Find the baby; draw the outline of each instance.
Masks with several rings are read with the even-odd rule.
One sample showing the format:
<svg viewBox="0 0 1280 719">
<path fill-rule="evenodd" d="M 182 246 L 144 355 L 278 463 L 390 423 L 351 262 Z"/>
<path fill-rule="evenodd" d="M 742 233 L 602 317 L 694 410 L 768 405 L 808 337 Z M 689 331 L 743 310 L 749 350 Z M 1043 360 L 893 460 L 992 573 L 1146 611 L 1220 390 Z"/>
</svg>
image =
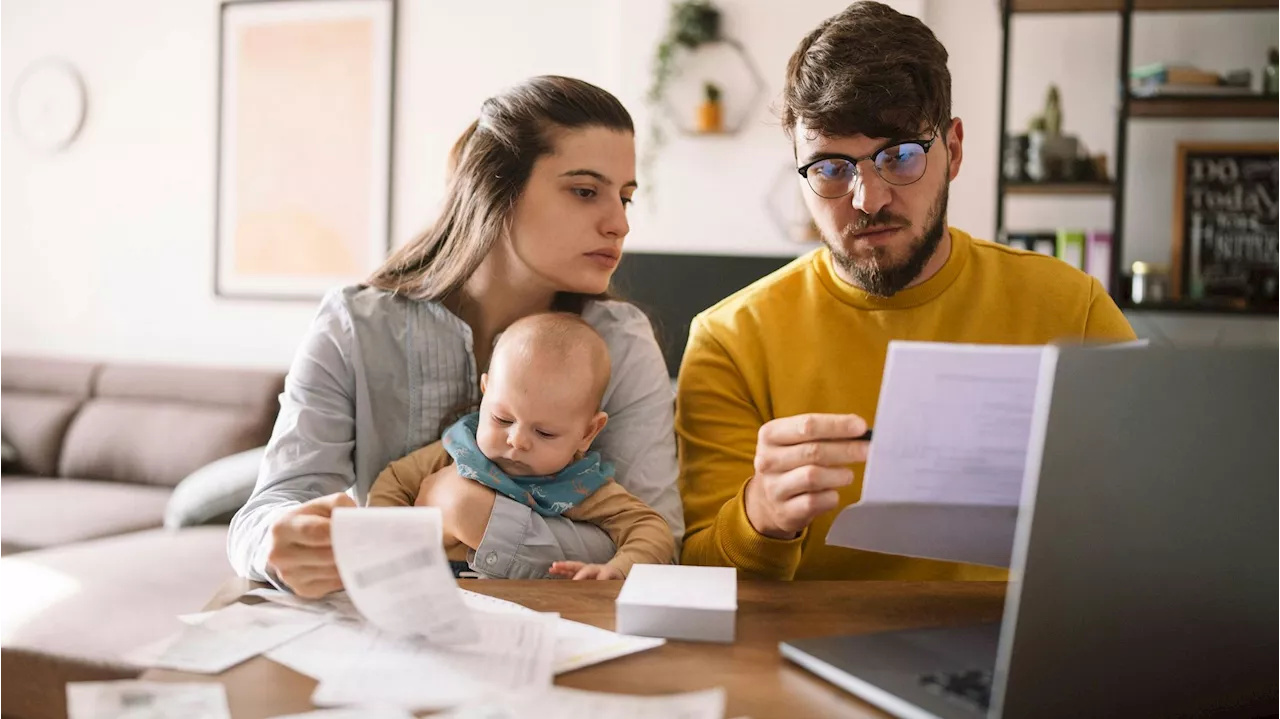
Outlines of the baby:
<svg viewBox="0 0 1280 719">
<path fill-rule="evenodd" d="M 562 312 L 529 316 L 512 324 L 500 337 L 494 349 L 488 373 L 481 377 L 482 402 L 478 413 L 467 415 L 446 430 L 442 439 L 390 464 L 377 478 L 369 494 L 368 506 L 414 506 L 423 480 L 441 468 L 456 462 L 459 474 L 479 482 L 546 515 L 593 523 L 608 533 L 618 550 L 609 563 L 555 562 L 550 569 L 552 575 L 577 579 L 622 579 L 636 563 L 668 564 L 675 560 L 675 542 L 668 525 L 660 515 L 613 481 L 613 467 L 588 449 L 607 421 L 607 414 L 598 410 L 610 378 L 610 359 L 605 341 L 580 317 Z M 446 547 L 451 560 L 465 559 L 468 548 L 455 541 Z"/>
</svg>

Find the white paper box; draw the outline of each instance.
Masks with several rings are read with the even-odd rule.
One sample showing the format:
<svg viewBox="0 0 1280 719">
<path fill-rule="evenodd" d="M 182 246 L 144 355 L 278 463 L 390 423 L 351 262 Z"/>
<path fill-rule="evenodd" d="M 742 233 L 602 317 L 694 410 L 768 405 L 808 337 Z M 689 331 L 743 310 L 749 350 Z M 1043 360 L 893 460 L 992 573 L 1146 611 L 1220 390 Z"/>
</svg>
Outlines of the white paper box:
<svg viewBox="0 0 1280 719">
<path fill-rule="evenodd" d="M 732 643 L 734 639 L 737 603 L 736 568 L 638 564 L 633 566 L 616 601 L 616 631 L 621 634 L 701 641 Z"/>
</svg>

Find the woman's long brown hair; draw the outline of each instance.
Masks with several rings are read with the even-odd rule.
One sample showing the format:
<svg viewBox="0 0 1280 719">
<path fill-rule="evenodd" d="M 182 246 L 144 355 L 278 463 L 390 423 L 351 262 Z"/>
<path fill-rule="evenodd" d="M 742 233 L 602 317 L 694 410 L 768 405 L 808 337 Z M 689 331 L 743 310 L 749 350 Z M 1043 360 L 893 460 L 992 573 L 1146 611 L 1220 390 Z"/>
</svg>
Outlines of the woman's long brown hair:
<svg viewBox="0 0 1280 719">
<path fill-rule="evenodd" d="M 632 118 L 619 101 L 608 92 L 585 81 L 559 76 L 540 76 L 529 79 L 485 101 L 478 117 L 456 142 L 449 158 L 449 178 L 441 215 L 428 229 L 394 253 L 369 279 L 367 284 L 414 299 L 439 301 L 456 293 L 470 277 L 497 242 L 508 233 L 515 205 L 528 180 L 536 159 L 553 152 L 556 131 L 596 127 L 635 133 Z M 556 298 L 556 309 L 580 311 L 584 296 L 563 293 Z"/>
</svg>

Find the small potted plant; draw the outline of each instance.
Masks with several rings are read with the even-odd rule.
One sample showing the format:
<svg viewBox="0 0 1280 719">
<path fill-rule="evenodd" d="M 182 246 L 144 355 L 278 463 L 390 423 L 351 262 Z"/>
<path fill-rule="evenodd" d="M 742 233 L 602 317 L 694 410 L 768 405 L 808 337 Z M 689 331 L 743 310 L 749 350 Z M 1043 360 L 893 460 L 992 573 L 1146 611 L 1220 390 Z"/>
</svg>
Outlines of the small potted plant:
<svg viewBox="0 0 1280 719">
<path fill-rule="evenodd" d="M 697 126 L 699 131 L 705 133 L 716 133 L 723 132 L 723 115 L 721 101 L 722 92 L 718 86 L 711 82 L 705 82 L 704 87 L 704 100 L 698 109 Z"/>
<path fill-rule="evenodd" d="M 722 12 L 709 0 L 675 0 L 671 3 L 667 29 L 657 47 L 653 58 L 651 82 L 647 94 L 648 103 L 655 107 L 664 101 L 669 81 L 678 74 L 678 57 L 683 52 L 695 50 L 702 45 L 721 40 Z M 667 140 L 656 112 L 651 115 L 649 141 L 641 158 L 641 173 L 646 176 L 650 176 L 650 168 Z M 655 182 L 651 180 L 645 183 L 647 191 L 652 189 Z"/>
</svg>

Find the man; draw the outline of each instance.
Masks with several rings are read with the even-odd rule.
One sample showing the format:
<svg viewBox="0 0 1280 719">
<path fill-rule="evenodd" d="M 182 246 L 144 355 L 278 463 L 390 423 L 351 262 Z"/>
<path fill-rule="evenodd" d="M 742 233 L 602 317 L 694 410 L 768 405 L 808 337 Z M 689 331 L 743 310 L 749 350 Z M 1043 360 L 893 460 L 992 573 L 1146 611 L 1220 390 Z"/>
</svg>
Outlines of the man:
<svg viewBox="0 0 1280 719">
<path fill-rule="evenodd" d="M 684 563 L 736 566 L 745 577 L 776 579 L 1004 579 L 1005 570 L 829 547 L 824 538 L 839 509 L 857 500 L 869 442 L 858 440 L 874 417 L 889 342 L 894 339 L 1037 345 L 1060 340 L 1126 340 L 1135 337 L 1124 316 L 1095 279 L 1051 257 L 1008 249 L 946 226 L 948 187 L 961 168 L 964 127 L 951 114 L 947 52 L 923 23 L 876 2 L 858 2 L 822 24 L 802 41 L 788 63 L 782 121 L 793 146 L 807 204 L 826 245 L 712 307 L 694 320 L 679 379 L 676 423 L 687 528 L 683 553 Z"/>
</svg>

